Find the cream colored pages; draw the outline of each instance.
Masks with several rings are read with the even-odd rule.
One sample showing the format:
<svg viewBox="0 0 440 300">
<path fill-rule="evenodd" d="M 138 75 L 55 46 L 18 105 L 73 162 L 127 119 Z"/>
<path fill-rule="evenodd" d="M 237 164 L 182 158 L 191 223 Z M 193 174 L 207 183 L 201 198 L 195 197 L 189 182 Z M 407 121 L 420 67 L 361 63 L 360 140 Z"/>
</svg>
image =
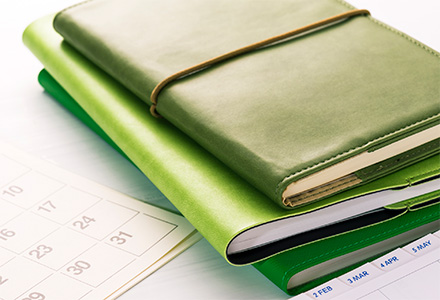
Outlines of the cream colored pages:
<svg viewBox="0 0 440 300">
<path fill-rule="evenodd" d="M 47 162 L 32 157 L 0 142 L 0 299 L 61 299 L 65 300 L 90 299 L 114 299 L 157 269 L 185 249 L 200 239 L 200 235 L 188 221 L 180 216 L 134 199 L 84 178 L 65 171 Z"/>
</svg>

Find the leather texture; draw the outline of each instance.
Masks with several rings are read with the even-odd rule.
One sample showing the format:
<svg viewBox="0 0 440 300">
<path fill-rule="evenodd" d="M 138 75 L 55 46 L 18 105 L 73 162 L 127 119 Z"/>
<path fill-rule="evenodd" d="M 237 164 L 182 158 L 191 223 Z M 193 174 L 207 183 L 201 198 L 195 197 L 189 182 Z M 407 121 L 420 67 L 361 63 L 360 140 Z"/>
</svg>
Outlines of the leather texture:
<svg viewBox="0 0 440 300">
<path fill-rule="evenodd" d="M 404 211 L 400 216 L 391 220 L 363 228 L 347 233 L 299 247 L 253 264 L 257 269 L 284 291 L 289 294 L 297 294 L 310 289 L 320 284 L 352 269 L 356 268 L 360 264 L 355 264 L 342 270 L 330 274 L 322 278 L 288 289 L 288 282 L 291 277 L 307 268 L 318 264 L 330 259 L 352 252 L 426 224 L 437 220 L 439 227 L 440 209 L 440 204 L 415 209 L 415 205 L 426 203 L 431 200 L 436 199 L 440 196 L 440 190 L 428 194 L 391 205 L 389 209 L 396 209 Z M 73 113 L 111 145 L 115 147 L 108 135 L 77 105 L 75 100 L 55 81 L 47 71 L 43 70 L 39 75 L 39 83 L 58 101 Z M 435 169 L 429 171 L 430 160 L 424 162 L 425 166 L 419 166 L 418 170 L 408 169 L 406 174 L 402 174 L 411 185 L 436 175 L 439 171 Z M 121 151 L 116 145 L 116 150 Z M 410 172 L 417 172 L 416 174 Z"/>
<path fill-rule="evenodd" d="M 26 30 L 23 37 L 25 43 L 50 73 L 133 162 L 163 193 L 227 261 L 226 250 L 229 243 L 240 232 L 263 223 L 274 221 L 312 210 L 359 195 L 394 187 L 403 187 L 440 174 L 440 157 L 435 156 L 370 183 L 345 192 L 303 208 L 289 211 L 281 208 L 237 175 L 212 155 L 165 120 L 157 120 L 147 113 L 147 105 L 107 74 L 98 68 L 69 45 L 54 31 L 51 25 L 53 15 L 33 22 Z"/>
<path fill-rule="evenodd" d="M 440 101 L 439 89 L 440 73 L 439 53 L 398 31 L 370 17 L 358 16 L 325 29 L 238 57 L 178 81 L 165 88 L 159 96 L 157 111 L 163 116 L 274 201 L 281 205 L 281 194 L 290 183 L 357 154 L 374 149 L 433 125 L 439 123 Z M 352 9 L 347 3 L 337 0 L 232 1 L 178 0 L 94 0 L 68 9 L 58 14 L 54 22 L 55 29 L 63 35 L 65 40 L 148 104 L 153 87 L 167 76 L 210 58 L 252 43 Z"/>
</svg>

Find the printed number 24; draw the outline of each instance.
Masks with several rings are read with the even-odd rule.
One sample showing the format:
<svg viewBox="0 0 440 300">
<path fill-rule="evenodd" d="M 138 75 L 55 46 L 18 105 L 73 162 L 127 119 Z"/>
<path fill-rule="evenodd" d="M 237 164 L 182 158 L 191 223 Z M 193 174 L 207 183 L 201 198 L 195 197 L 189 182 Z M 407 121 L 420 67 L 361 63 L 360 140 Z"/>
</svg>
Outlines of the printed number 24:
<svg viewBox="0 0 440 300">
<path fill-rule="evenodd" d="M 73 226 L 79 227 L 82 230 L 86 229 L 90 224 L 91 222 L 95 222 L 95 219 L 86 216 L 82 216 L 82 220 L 75 221 L 73 224 Z"/>
</svg>

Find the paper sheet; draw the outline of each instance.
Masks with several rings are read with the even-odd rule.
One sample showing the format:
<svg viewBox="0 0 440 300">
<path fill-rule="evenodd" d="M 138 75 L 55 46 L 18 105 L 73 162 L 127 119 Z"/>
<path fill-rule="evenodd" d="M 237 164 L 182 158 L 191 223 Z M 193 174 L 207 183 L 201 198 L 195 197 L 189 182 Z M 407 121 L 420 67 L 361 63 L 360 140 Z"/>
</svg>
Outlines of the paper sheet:
<svg viewBox="0 0 440 300">
<path fill-rule="evenodd" d="M 134 199 L 84 178 L 65 171 L 47 162 L 32 157 L 0 142 L 0 299 L 35 299 L 39 300 L 50 299 L 111 299 L 115 298 L 153 272 L 176 255 L 200 239 L 200 235 L 188 221 L 181 216 L 155 207 Z"/>
</svg>

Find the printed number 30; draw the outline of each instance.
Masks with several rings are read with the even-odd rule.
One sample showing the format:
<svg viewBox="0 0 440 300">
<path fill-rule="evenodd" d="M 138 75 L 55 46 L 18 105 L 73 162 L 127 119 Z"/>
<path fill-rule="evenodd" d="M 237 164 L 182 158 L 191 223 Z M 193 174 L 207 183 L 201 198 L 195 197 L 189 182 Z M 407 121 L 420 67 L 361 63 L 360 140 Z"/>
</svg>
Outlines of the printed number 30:
<svg viewBox="0 0 440 300">
<path fill-rule="evenodd" d="M 79 275 L 85 270 L 90 268 L 91 266 L 90 264 L 84 261 L 76 261 L 74 265 L 67 268 L 67 272 L 70 272 L 74 274 L 72 275 Z"/>
</svg>

